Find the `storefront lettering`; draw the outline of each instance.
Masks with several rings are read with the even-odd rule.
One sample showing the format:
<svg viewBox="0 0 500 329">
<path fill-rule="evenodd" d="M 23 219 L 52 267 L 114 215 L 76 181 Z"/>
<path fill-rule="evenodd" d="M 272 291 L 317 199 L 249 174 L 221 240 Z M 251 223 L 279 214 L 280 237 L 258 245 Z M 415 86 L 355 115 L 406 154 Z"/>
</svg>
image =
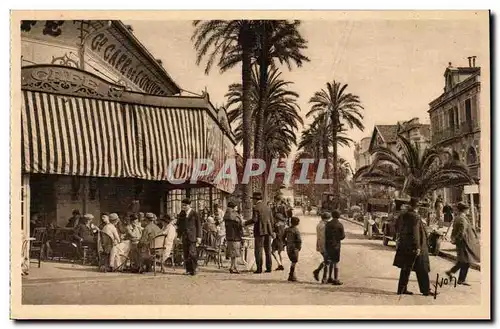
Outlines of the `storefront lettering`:
<svg viewBox="0 0 500 329">
<path fill-rule="evenodd" d="M 36 67 L 29 70 L 23 70 L 22 77 L 22 86 L 28 88 L 34 88 L 34 90 L 40 90 L 52 92 L 59 92 L 65 94 L 76 94 L 86 96 L 120 97 L 117 93 L 122 91 L 122 87 L 111 85 L 89 75 L 77 70 L 71 70 L 66 68 L 56 67 Z"/>
<path fill-rule="evenodd" d="M 133 57 L 127 54 L 127 50 L 119 44 L 113 43 L 104 33 L 100 33 L 92 38 L 91 45 L 91 49 L 101 55 L 104 60 L 144 91 L 148 93 L 160 93 L 162 89 L 155 80 L 147 76 L 147 73 L 139 68 L 143 66 Z"/>
<path fill-rule="evenodd" d="M 104 60 L 108 60 L 112 52 L 116 47 L 115 45 L 109 45 L 105 48 L 104 53 L 104 57 L 103 55 Z"/>
</svg>

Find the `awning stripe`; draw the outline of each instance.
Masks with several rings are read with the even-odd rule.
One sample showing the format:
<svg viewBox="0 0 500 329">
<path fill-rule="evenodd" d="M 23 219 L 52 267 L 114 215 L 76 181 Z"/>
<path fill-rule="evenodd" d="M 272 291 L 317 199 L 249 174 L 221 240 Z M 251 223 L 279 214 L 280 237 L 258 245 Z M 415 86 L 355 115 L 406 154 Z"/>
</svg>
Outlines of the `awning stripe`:
<svg viewBox="0 0 500 329">
<path fill-rule="evenodd" d="M 154 177 L 157 177 L 160 181 L 163 177 L 162 169 L 163 165 L 166 161 L 163 157 L 163 153 L 162 144 L 164 143 L 164 139 L 160 137 L 159 133 L 161 128 L 162 128 L 160 122 L 158 114 L 161 110 L 155 109 L 148 111 L 151 117 L 151 119 L 154 124 L 153 128 L 154 136 L 156 141 L 155 146 L 156 158 L 155 169 L 155 173 Z"/>
<path fill-rule="evenodd" d="M 168 127 L 166 123 L 166 111 L 155 111 L 158 117 L 159 127 L 158 132 L 160 136 L 161 144 L 162 163 L 160 165 L 160 176 L 162 180 L 167 180 L 167 171 L 168 167 L 169 159 L 171 159 L 168 154 L 169 150 L 167 144 L 170 139 L 166 134 Z"/>
<path fill-rule="evenodd" d="M 50 110 L 50 120 L 52 124 L 52 136 L 60 136 L 58 120 L 58 106 L 56 98 L 49 98 Z M 58 152 L 54 158 L 54 163 L 53 170 L 58 171 L 62 165 L 62 161 L 61 154 L 63 152 Z M 58 138 L 50 138 L 54 143 L 53 147 L 57 150 L 62 150 L 61 140 Z"/>
<path fill-rule="evenodd" d="M 28 107 L 33 110 L 28 112 L 29 116 L 29 121 L 33 128 L 31 132 L 30 140 L 36 141 L 42 141 L 39 137 L 39 125 L 34 123 L 39 122 L 37 121 L 35 115 L 38 110 L 36 106 L 35 95 L 31 93 L 28 97 Z M 42 144 L 38 142 L 36 142 L 32 148 L 31 155 L 31 163 L 32 167 L 36 172 L 40 172 L 39 169 L 39 149 Z"/>
</svg>

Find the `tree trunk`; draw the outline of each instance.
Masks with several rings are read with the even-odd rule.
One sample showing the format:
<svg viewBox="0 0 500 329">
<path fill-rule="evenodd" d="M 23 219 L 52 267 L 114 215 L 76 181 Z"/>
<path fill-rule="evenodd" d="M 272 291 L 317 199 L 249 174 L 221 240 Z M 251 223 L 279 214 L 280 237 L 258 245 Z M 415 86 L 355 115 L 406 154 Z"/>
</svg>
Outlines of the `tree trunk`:
<svg viewBox="0 0 500 329">
<path fill-rule="evenodd" d="M 264 131 L 267 94 L 268 70 L 269 63 L 267 58 L 268 52 L 266 23 L 262 23 L 260 44 L 261 42 L 261 48 L 259 56 L 259 96 L 256 120 L 256 124 L 254 150 L 254 157 L 257 159 L 264 159 Z M 266 180 L 266 174 L 256 177 L 256 190 L 263 191 Z"/>
<path fill-rule="evenodd" d="M 264 172 L 264 177 L 262 180 L 262 186 L 263 200 L 266 204 L 269 201 L 268 194 L 269 187 L 266 180 L 269 174 L 270 159 L 269 158 L 267 153 L 265 149 L 263 151 L 263 157 L 265 161 L 266 165 L 266 168 Z"/>
<path fill-rule="evenodd" d="M 332 134 L 333 140 L 333 182 L 334 192 L 333 190 L 334 196 L 335 208 L 339 208 L 340 198 L 340 188 L 338 170 L 338 156 L 337 151 L 338 153 L 337 136 L 337 129 L 336 125 L 333 125 L 333 136 Z"/>
<path fill-rule="evenodd" d="M 250 30 L 248 21 L 243 21 L 241 30 L 242 36 L 242 84 L 243 98 L 242 102 L 243 110 L 242 120 L 243 130 L 243 157 L 244 167 L 245 169 L 249 158 L 251 157 L 251 137 L 249 133 L 251 132 L 251 111 L 250 96 L 251 74 L 251 64 L 252 48 L 251 50 L 252 43 L 250 39 Z M 251 184 L 244 184 L 243 188 L 242 203 L 243 216 L 245 220 L 250 220 L 252 216 L 252 206 L 251 202 L 252 186 Z"/>
</svg>

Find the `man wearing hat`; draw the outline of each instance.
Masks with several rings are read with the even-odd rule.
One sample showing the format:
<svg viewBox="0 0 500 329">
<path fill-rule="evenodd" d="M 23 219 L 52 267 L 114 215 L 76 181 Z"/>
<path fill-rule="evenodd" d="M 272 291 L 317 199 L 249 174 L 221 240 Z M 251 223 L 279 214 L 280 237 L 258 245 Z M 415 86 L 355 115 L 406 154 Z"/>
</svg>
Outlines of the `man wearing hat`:
<svg viewBox="0 0 500 329">
<path fill-rule="evenodd" d="M 255 274 L 262 273 L 263 267 L 262 256 L 262 252 L 264 249 L 266 262 L 266 272 L 268 273 L 272 271 L 271 241 L 273 233 L 273 219 L 271 209 L 266 204 L 262 202 L 262 194 L 258 192 L 253 193 L 253 197 L 255 204 L 253 210 L 253 218 L 245 222 L 245 225 L 254 224 L 254 237 L 255 259 L 257 267 Z"/>
<path fill-rule="evenodd" d="M 469 210 L 469 206 L 463 202 L 459 202 L 457 205 L 457 209 L 458 213 L 454 222 L 451 237 L 452 243 L 456 244 L 457 258 L 457 263 L 449 270 L 445 273 L 451 278 L 460 269 L 459 276 L 457 283 L 466 286 L 470 285 L 466 280 L 469 267 L 473 261 L 480 261 L 480 246 L 475 232 L 467 217 Z"/>
<path fill-rule="evenodd" d="M 411 198 L 408 210 L 400 215 L 399 223 L 399 241 L 394 260 L 393 265 L 400 268 L 400 274 L 397 291 L 397 294 L 403 294 L 412 295 L 413 293 L 408 291 L 407 287 L 411 271 L 416 272 L 417 279 L 420 292 L 425 296 L 433 296 L 433 292 L 430 289 L 430 282 L 429 278 L 430 266 L 426 232 L 421 219 L 418 213 L 418 200 L 415 198 Z"/>
<path fill-rule="evenodd" d="M 74 236 L 77 243 L 79 255 L 83 257 L 83 247 L 86 246 L 95 250 L 96 246 L 96 242 L 91 224 L 94 217 L 92 214 L 86 214 L 83 217 L 83 222 L 81 219 L 79 224 L 76 228 L 74 232 Z"/>
<path fill-rule="evenodd" d="M 201 242 L 202 231 L 201 220 L 196 211 L 191 208 L 191 200 L 186 198 L 182 202 L 182 209 L 178 216 L 177 227 L 178 236 L 179 236 L 182 242 L 183 251 L 186 274 L 194 276 L 196 272 L 198 258 L 197 251 L 197 247 Z"/>
</svg>

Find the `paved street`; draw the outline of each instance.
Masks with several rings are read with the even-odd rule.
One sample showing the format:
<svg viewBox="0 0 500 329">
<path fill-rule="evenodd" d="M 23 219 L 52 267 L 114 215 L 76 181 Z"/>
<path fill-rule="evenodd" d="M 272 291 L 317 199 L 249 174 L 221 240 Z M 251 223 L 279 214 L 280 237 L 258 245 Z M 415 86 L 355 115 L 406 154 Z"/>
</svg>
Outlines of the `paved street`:
<svg viewBox="0 0 500 329">
<path fill-rule="evenodd" d="M 340 276 L 344 286 L 321 285 L 312 278 L 312 270 L 320 263 L 320 257 L 315 250 L 315 227 L 319 218 L 315 216 L 301 216 L 301 229 L 304 245 L 297 268 L 297 275 L 300 282 L 294 283 L 287 282 L 287 271 L 256 275 L 249 272 L 231 276 L 226 269 L 218 269 L 212 264 L 206 267 L 200 267 L 199 275 L 192 277 L 182 275 L 182 269 L 171 270 L 166 274 L 158 274 L 154 278 L 152 274 L 98 273 L 92 268 L 60 263 L 43 263 L 41 270 L 33 266 L 29 277 L 23 280 L 23 304 L 216 304 L 251 305 L 276 304 L 280 305 L 301 304 L 317 305 L 321 304 L 354 305 L 364 304 L 405 305 L 438 304 L 448 305 L 465 304 L 478 304 L 480 300 L 480 271 L 470 270 L 468 280 L 472 287 L 458 286 L 454 288 L 448 285 L 437 289 L 440 293 L 436 299 L 419 295 L 398 297 L 395 293 L 399 271 L 392 264 L 395 250 L 393 246 L 384 247 L 381 240 L 367 240 L 362 234 L 361 227 L 343 220 L 347 236 L 342 248 Z M 431 256 L 431 283 L 435 282 L 437 272 L 441 275 L 452 265 L 451 261 Z M 409 289 L 418 294 L 418 287 L 414 273 L 412 274 Z M 288 267 L 289 263 L 287 258 L 284 265 Z"/>
</svg>

